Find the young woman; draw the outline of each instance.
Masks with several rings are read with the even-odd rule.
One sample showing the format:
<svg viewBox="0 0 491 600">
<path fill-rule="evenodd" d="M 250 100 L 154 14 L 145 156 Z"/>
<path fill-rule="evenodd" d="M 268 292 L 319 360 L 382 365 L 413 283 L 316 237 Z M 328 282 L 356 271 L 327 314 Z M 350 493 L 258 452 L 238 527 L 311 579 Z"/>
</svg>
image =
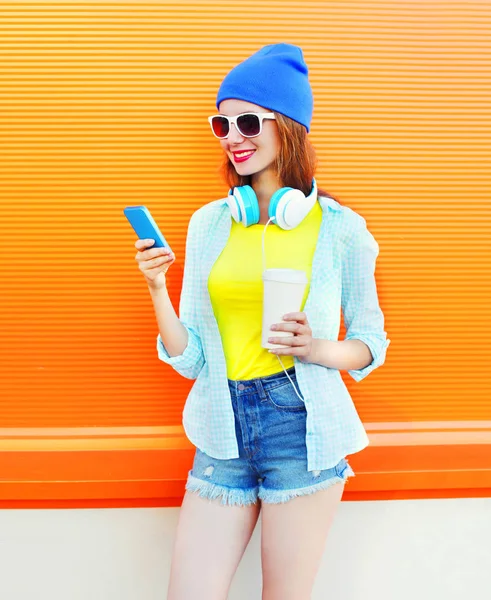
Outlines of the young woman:
<svg viewBox="0 0 491 600">
<path fill-rule="evenodd" d="M 179 319 L 168 297 L 165 275 L 176 256 L 160 249 L 144 249 L 154 242 L 138 239 L 136 259 L 147 281 L 158 321 L 157 356 L 186 378 L 196 379 L 183 410 L 183 424 L 188 437 L 196 447 L 193 467 L 189 472 L 176 535 L 167 600 L 224 600 L 262 509 L 261 552 L 263 575 L 263 600 L 309 599 L 330 527 L 348 477 L 355 475 L 345 457 L 368 446 L 368 438 L 339 371 L 346 370 L 357 382 L 383 363 L 388 345 L 374 277 L 378 245 L 367 228 L 365 219 L 318 189 L 314 177 L 317 158 L 308 137 L 314 101 L 301 48 L 288 44 L 267 45 L 231 70 L 220 85 L 216 101 L 219 114 L 209 118 L 212 130 L 224 150 L 224 176 L 231 189 L 227 197 L 204 205 L 192 215 L 188 229 Z M 291 334 L 277 339 L 273 330 L 268 340 L 279 348 L 270 351 L 262 345 L 263 271 L 267 260 L 267 267 L 301 269 L 309 276 L 300 312 L 285 314 L 275 330 Z M 346 340 L 338 341 L 341 308 L 347 331 Z"/>
</svg>

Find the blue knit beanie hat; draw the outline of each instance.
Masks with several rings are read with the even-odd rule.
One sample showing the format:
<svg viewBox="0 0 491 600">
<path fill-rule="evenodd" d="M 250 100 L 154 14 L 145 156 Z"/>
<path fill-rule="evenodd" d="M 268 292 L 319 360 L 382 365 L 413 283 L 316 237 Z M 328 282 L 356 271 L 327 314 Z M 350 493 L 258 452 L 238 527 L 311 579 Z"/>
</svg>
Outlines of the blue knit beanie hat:
<svg viewBox="0 0 491 600">
<path fill-rule="evenodd" d="M 226 99 L 237 99 L 250 102 L 278 112 L 304 125 L 309 133 L 313 109 L 313 94 L 308 78 L 308 68 L 304 60 L 302 49 L 297 46 L 286 43 L 279 43 L 265 46 L 232 69 L 223 80 L 217 93 L 216 106 L 218 110 L 220 102 Z"/>
</svg>

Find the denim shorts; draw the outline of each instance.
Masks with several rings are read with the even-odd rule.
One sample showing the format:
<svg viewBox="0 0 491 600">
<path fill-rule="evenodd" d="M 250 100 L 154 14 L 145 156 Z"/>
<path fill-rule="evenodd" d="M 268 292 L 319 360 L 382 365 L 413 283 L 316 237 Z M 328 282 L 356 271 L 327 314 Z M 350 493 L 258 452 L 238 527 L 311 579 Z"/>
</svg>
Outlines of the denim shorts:
<svg viewBox="0 0 491 600">
<path fill-rule="evenodd" d="M 212 458 L 196 447 L 193 465 L 188 474 L 186 489 L 211 500 L 221 497 L 221 504 L 236 505 L 246 505 L 261 501 L 271 503 L 283 503 L 295 497 L 312 493 L 329 487 L 334 484 L 344 482 L 355 474 L 345 458 L 330 469 L 307 471 L 306 422 L 307 411 L 304 402 L 299 398 L 286 374 L 282 371 L 265 377 L 246 380 L 228 380 L 235 417 L 235 426 L 240 458 L 228 459 Z M 301 396 L 296 378 L 295 367 L 286 370 Z"/>
</svg>

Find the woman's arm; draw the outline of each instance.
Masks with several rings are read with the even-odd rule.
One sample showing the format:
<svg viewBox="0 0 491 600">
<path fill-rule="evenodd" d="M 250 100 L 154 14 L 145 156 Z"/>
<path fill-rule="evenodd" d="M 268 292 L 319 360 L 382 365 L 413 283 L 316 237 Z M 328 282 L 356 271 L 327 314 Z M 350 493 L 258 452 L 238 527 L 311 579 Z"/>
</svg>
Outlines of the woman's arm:
<svg viewBox="0 0 491 600">
<path fill-rule="evenodd" d="M 342 267 L 342 297 L 341 302 L 346 332 L 345 341 L 333 342 L 339 352 L 338 362 L 344 362 L 351 377 L 357 381 L 363 379 L 372 371 L 384 363 L 387 349 L 390 343 L 384 328 L 384 316 L 379 304 L 375 276 L 376 260 L 379 253 L 378 243 L 367 228 L 365 219 L 359 215 L 363 224 L 356 229 L 345 252 Z M 333 346 L 323 344 L 324 352 L 322 356 L 329 358 L 334 353 Z M 356 340 L 356 344 L 350 343 Z"/>
<path fill-rule="evenodd" d="M 199 225 L 199 210 L 192 215 L 188 227 L 184 269 L 179 311 L 180 317 L 178 318 L 174 310 L 167 292 L 151 293 L 159 328 L 159 333 L 157 337 L 157 350 L 159 359 L 170 365 L 180 374 L 189 379 L 197 378 L 205 362 L 205 358 L 201 339 L 198 330 L 196 301 L 198 297 L 196 290 L 198 283 L 199 261 L 195 230 Z"/>
<path fill-rule="evenodd" d="M 373 362 L 373 358 L 370 349 L 364 342 L 358 339 L 353 339 L 341 341 L 332 341 L 327 339 L 313 338 L 312 343 L 312 349 L 307 362 L 315 363 L 330 368 L 340 370 L 362 370 Z"/>
<path fill-rule="evenodd" d="M 178 318 L 171 301 L 166 286 L 156 289 L 149 286 L 149 291 L 153 304 L 160 334 L 160 338 L 170 357 L 182 355 L 188 343 L 188 331 Z"/>
</svg>

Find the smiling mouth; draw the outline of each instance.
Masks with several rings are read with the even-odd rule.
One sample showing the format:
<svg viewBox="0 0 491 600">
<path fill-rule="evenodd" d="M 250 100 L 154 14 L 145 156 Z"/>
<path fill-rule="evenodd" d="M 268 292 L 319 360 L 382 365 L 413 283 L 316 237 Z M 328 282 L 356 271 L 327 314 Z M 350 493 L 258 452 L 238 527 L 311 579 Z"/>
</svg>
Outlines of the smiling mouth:
<svg viewBox="0 0 491 600">
<path fill-rule="evenodd" d="M 255 152 L 255 150 L 251 150 L 253 151 L 246 151 L 234 153 L 233 151 L 234 162 L 241 162 L 246 160 L 252 156 Z"/>
<path fill-rule="evenodd" d="M 244 157 L 245 156 L 253 153 L 254 151 L 255 150 L 251 150 L 249 151 L 245 151 L 238 153 L 233 153 L 235 157 L 240 158 Z"/>
</svg>

